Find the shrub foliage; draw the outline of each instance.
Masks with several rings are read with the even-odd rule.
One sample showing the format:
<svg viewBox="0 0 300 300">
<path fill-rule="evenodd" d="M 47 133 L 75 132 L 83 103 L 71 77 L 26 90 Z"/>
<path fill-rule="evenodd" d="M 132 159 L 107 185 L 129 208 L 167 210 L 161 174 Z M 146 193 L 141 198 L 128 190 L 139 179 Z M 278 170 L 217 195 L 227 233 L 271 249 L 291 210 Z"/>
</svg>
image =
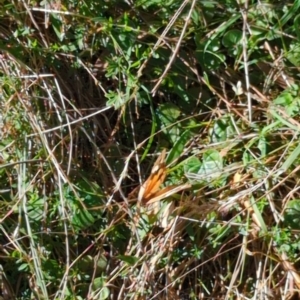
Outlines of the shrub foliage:
<svg viewBox="0 0 300 300">
<path fill-rule="evenodd" d="M 265 299 L 294 297 L 300 288 L 300 276 L 298 272 L 300 201 L 298 184 L 300 148 L 298 141 L 300 128 L 300 98 L 298 77 L 300 60 L 300 1 L 250 1 L 142 0 L 78 1 L 74 0 L 12 1 L 2 0 L 0 8 L 0 184 L 0 290 L 2 299 L 205 299 Z"/>
</svg>

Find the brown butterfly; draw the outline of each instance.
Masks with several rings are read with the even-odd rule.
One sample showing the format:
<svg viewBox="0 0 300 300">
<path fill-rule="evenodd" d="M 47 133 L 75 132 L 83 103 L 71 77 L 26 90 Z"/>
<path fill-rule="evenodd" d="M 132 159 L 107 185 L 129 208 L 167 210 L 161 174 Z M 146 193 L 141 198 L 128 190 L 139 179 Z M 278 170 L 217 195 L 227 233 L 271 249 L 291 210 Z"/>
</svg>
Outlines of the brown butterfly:
<svg viewBox="0 0 300 300">
<path fill-rule="evenodd" d="M 165 148 L 157 159 L 153 167 L 150 175 L 146 181 L 142 185 L 139 190 L 138 197 L 138 201 L 143 204 L 150 204 L 161 200 L 181 191 L 191 187 L 190 183 L 177 186 L 176 185 L 166 187 L 160 190 L 160 186 L 164 181 L 166 177 L 167 173 L 167 168 L 165 162 L 166 150 Z"/>
</svg>

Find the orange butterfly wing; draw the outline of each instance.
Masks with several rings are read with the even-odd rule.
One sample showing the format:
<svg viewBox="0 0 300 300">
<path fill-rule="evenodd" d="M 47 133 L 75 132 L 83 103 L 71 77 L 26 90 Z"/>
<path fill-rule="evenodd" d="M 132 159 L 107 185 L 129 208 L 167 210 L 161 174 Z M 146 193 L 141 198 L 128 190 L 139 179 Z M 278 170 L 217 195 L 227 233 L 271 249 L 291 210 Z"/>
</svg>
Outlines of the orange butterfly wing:
<svg viewBox="0 0 300 300">
<path fill-rule="evenodd" d="M 152 169 L 151 173 L 149 177 L 142 185 L 139 191 L 138 197 L 138 201 L 145 205 L 146 204 L 150 204 L 161 200 L 174 194 L 191 187 L 189 183 L 177 186 L 176 185 L 166 187 L 161 190 L 159 190 L 160 185 L 164 182 L 167 174 L 167 171 L 165 163 L 166 149 L 164 149 L 161 154 L 156 161 Z"/>
<path fill-rule="evenodd" d="M 138 200 L 142 202 L 143 203 L 147 203 L 147 202 L 159 189 L 160 185 L 164 182 L 166 175 L 166 170 L 165 161 L 164 163 L 166 153 L 166 149 L 164 149 L 161 154 L 155 162 L 150 175 L 148 179 L 143 183 L 139 191 L 138 198 Z"/>
<path fill-rule="evenodd" d="M 143 185 L 142 187 L 142 189 L 145 184 L 145 190 L 143 195 L 142 200 L 143 203 L 147 203 L 149 199 L 151 199 L 159 190 L 160 185 L 164 182 L 166 175 L 166 169 L 164 168 L 162 169 L 161 169 L 155 174 L 151 175 Z"/>
</svg>

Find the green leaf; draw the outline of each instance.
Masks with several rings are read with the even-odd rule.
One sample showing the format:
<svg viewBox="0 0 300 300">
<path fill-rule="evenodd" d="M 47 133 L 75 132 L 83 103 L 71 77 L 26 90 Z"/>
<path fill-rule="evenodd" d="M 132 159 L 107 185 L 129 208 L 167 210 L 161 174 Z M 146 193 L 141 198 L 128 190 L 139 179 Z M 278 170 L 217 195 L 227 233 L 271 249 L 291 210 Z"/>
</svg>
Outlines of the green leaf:
<svg viewBox="0 0 300 300">
<path fill-rule="evenodd" d="M 167 158 L 166 163 L 169 164 L 179 157 L 183 151 L 186 144 L 190 139 L 191 137 L 191 130 L 185 130 L 187 131 L 183 132 L 171 150 Z"/>
<path fill-rule="evenodd" d="M 224 116 L 223 118 L 216 121 L 213 126 L 210 130 L 210 137 L 212 142 L 215 143 L 219 142 L 223 142 L 230 138 L 231 138 L 236 135 L 236 129 L 235 129 L 229 116 Z"/>
<path fill-rule="evenodd" d="M 247 148 L 243 153 L 243 159 L 242 157 L 243 163 L 246 167 L 252 160 L 253 160 L 251 155 L 248 150 Z"/>
<path fill-rule="evenodd" d="M 106 282 L 104 278 L 100 277 L 98 277 L 93 280 L 92 288 L 94 292 L 97 291 L 97 293 L 95 293 L 95 295 L 93 298 L 93 299 L 98 300 L 103 300 L 108 299 L 108 298 L 110 294 L 110 290 L 105 286 Z M 96 299 L 96 294 L 98 296 Z M 101 292 L 99 293 L 98 293 L 99 290 Z"/>
<path fill-rule="evenodd" d="M 131 266 L 134 266 L 139 260 L 139 258 L 134 256 L 120 255 L 117 257 L 124 262 Z"/>
<path fill-rule="evenodd" d="M 23 263 L 18 266 L 18 271 L 24 271 L 22 272 L 27 271 L 29 270 L 29 265 L 25 263 Z"/>
<path fill-rule="evenodd" d="M 194 173 L 194 174 L 198 173 L 198 172 L 201 167 L 201 162 L 198 158 L 193 156 L 194 157 L 191 157 L 186 161 L 184 165 L 184 169 L 185 173 Z"/>
<path fill-rule="evenodd" d="M 218 69 L 221 65 L 225 64 L 225 55 L 220 52 L 222 51 L 219 51 L 220 47 L 220 42 L 217 38 L 216 40 L 210 40 L 209 42 L 201 43 L 198 46 L 195 54 L 198 61 L 201 66 L 206 70 L 214 70 Z"/>
<path fill-rule="evenodd" d="M 158 118 L 160 121 L 162 130 L 169 141 L 171 143 L 175 143 L 181 135 L 184 129 L 182 128 L 181 124 L 177 122 L 177 120 L 181 114 L 181 110 L 174 104 L 170 103 L 166 103 L 161 105 L 160 105 L 158 109 L 157 110 L 157 114 Z"/>
<path fill-rule="evenodd" d="M 159 116 L 162 121 L 166 126 L 171 125 L 177 120 L 181 113 L 180 109 L 174 104 L 172 103 L 165 103 L 160 105 L 158 110 L 159 114 Z"/>
<path fill-rule="evenodd" d="M 92 225 L 95 221 L 94 217 L 85 209 L 79 209 L 79 207 L 76 211 L 75 209 L 73 213 L 72 223 L 76 228 L 81 230 L 86 228 Z"/>
<path fill-rule="evenodd" d="M 261 153 L 261 157 L 265 157 L 267 155 L 268 151 L 268 145 L 265 137 L 263 136 L 261 136 L 258 143 L 258 148 L 260 149 Z"/>
<path fill-rule="evenodd" d="M 201 168 L 198 173 L 198 174 L 212 178 L 218 177 L 220 175 L 219 173 L 223 168 L 223 160 L 220 154 L 217 150 L 209 150 L 204 153 L 203 158 L 203 163 Z"/>
<path fill-rule="evenodd" d="M 284 215 L 284 223 L 287 225 L 285 226 L 289 226 L 294 229 L 300 229 L 300 199 L 296 199 L 288 202 Z"/>
<path fill-rule="evenodd" d="M 298 144 L 298 145 L 292 152 L 288 157 L 283 164 L 280 169 L 280 173 L 285 172 L 287 171 L 292 164 L 296 164 L 297 165 L 299 160 L 298 159 L 300 155 L 300 144 Z"/>
<path fill-rule="evenodd" d="M 57 36 L 60 41 L 63 41 L 64 37 L 64 32 L 62 26 L 63 26 L 62 21 L 58 18 L 56 14 L 50 14 L 50 18 L 52 26 Z"/>
<path fill-rule="evenodd" d="M 197 158 L 194 157 L 188 160 L 184 167 L 185 173 L 188 179 L 194 183 L 198 183 L 213 184 L 218 184 L 216 185 L 222 184 L 224 175 L 228 176 L 222 172 L 223 168 L 223 160 L 220 154 L 217 150 L 211 150 L 206 151 L 203 155 L 201 163 Z M 215 183 L 213 181 L 219 179 Z"/>
<path fill-rule="evenodd" d="M 283 124 L 287 126 L 293 130 L 296 130 L 294 131 L 299 132 L 300 128 L 296 125 L 293 122 L 292 124 L 288 118 L 285 118 L 281 115 L 282 113 L 277 107 L 271 106 L 269 111 L 272 116 Z M 274 124 L 270 124 L 271 128 L 275 125 Z M 266 128 L 263 129 L 266 130 Z M 277 123 L 276 125 L 278 125 Z"/>
<path fill-rule="evenodd" d="M 261 213 L 255 200 L 253 196 L 251 195 L 250 199 L 251 205 L 254 211 L 254 215 L 255 214 L 261 228 L 261 230 L 263 234 L 267 234 L 267 231 L 268 233 L 267 227 L 264 221 L 264 219 Z"/>
<path fill-rule="evenodd" d="M 292 6 L 289 7 L 288 11 L 283 15 L 281 19 L 278 23 L 279 25 L 280 23 L 280 28 L 287 23 L 290 19 L 294 17 L 297 12 L 299 12 L 300 5 L 300 1 L 299 0 L 295 0 L 297 1 L 294 1 Z"/>
<path fill-rule="evenodd" d="M 28 215 L 30 219 L 36 222 L 40 221 L 44 216 L 45 211 L 44 213 L 45 203 L 46 199 L 41 197 L 41 198 L 36 194 L 31 194 L 30 200 L 28 202 L 27 209 Z"/>
<path fill-rule="evenodd" d="M 243 35 L 242 31 L 241 31 L 237 29 L 233 29 L 228 31 L 224 34 L 222 41 L 223 45 L 228 48 L 237 47 L 237 45 L 241 42 L 242 36 Z"/>
<path fill-rule="evenodd" d="M 294 20 L 294 29 L 297 35 L 298 39 L 299 42 L 300 40 L 300 15 L 297 15 Z"/>
<path fill-rule="evenodd" d="M 97 261 L 96 266 L 96 274 L 98 274 L 105 270 L 107 266 L 107 259 L 104 255 L 100 255 Z M 97 258 L 96 256 L 95 259 Z"/>
<path fill-rule="evenodd" d="M 107 106 L 114 106 L 115 109 L 117 109 L 123 106 L 127 101 L 126 97 L 122 92 L 118 91 L 117 92 L 115 91 L 109 90 L 108 93 L 106 93 L 105 97 L 108 99 L 107 104 Z"/>
<path fill-rule="evenodd" d="M 299 86 L 294 84 L 289 88 L 283 91 L 273 102 L 276 106 L 277 105 L 281 106 L 288 115 L 289 116 L 294 116 L 300 112 L 300 103 L 299 90 Z"/>
</svg>

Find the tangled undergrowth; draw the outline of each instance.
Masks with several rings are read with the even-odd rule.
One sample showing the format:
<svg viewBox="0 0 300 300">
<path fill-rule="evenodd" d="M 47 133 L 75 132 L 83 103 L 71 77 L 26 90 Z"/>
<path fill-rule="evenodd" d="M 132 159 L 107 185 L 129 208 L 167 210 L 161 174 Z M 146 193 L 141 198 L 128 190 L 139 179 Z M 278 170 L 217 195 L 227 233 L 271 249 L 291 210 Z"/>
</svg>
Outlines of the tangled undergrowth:
<svg viewBox="0 0 300 300">
<path fill-rule="evenodd" d="M 0 207 L 0 267 L 1 299 L 299 299 L 300 280 L 298 255 L 300 247 L 299 136 L 300 95 L 298 78 L 300 57 L 299 14 L 300 1 L 281 2 L 277 1 L 145 1 L 7 1 L 1 2 L 0 41 L 0 113 Z"/>
</svg>

